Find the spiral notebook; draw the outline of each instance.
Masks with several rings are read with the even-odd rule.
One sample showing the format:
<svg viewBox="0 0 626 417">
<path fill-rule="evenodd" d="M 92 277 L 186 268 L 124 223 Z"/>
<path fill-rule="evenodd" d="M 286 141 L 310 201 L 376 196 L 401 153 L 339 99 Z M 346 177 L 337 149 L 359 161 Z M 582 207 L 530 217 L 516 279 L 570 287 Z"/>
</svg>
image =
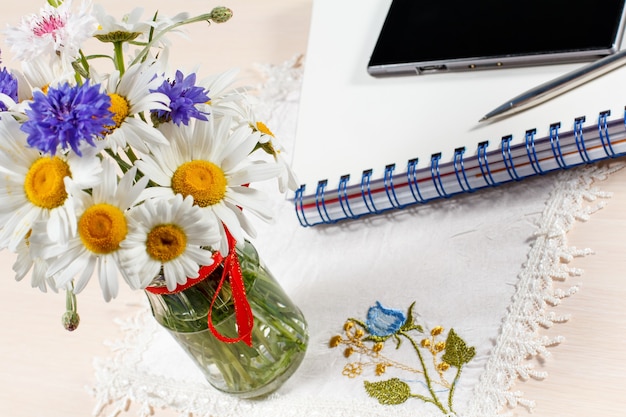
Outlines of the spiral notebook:
<svg viewBox="0 0 626 417">
<path fill-rule="evenodd" d="M 304 227 L 382 213 L 503 184 L 626 154 L 626 129 L 624 119 L 626 100 L 626 67 L 622 67 L 536 107 L 499 121 L 479 123 L 480 118 L 506 100 L 524 91 L 572 70 L 580 64 L 538 66 L 529 68 L 386 78 L 375 78 L 367 74 L 367 63 L 390 4 L 390 0 L 314 0 L 292 165 L 302 185 L 293 197 L 297 218 Z M 554 26 L 565 25 L 572 22 L 559 22 Z"/>
</svg>

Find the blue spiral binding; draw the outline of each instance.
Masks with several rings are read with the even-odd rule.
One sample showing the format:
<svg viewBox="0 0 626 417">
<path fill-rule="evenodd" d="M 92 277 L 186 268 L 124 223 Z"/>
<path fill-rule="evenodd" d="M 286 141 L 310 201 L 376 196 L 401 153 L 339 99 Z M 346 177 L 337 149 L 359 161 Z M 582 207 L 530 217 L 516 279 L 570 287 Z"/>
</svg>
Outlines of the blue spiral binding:
<svg viewBox="0 0 626 417">
<path fill-rule="evenodd" d="M 541 168 L 537 154 L 535 144 L 535 139 L 536 129 L 526 131 L 525 137 L 525 144 L 527 153 L 531 166 L 536 174 L 544 174 L 544 172 Z"/>
<path fill-rule="evenodd" d="M 465 192 L 470 192 L 470 193 L 475 191 L 471 186 L 468 180 L 464 165 L 463 155 L 465 152 L 465 147 L 455 149 L 454 157 L 454 167 L 457 180 L 461 189 Z M 461 181 L 461 174 L 463 178 L 463 181 Z M 460 165 L 460 170 L 458 169 Z"/>
<path fill-rule="evenodd" d="M 381 212 L 376 208 L 374 203 L 370 185 L 371 181 L 372 171 L 373 170 L 370 169 L 363 171 L 361 182 L 361 195 L 367 209 L 371 213 L 377 214 Z"/>
<path fill-rule="evenodd" d="M 599 135 L 603 148 L 605 152 L 608 157 L 612 158 L 616 157 L 616 153 L 613 149 L 610 138 L 608 128 L 608 124 L 607 120 L 610 115 L 610 111 L 604 111 L 599 114 L 598 125 L 598 129 Z"/>
<path fill-rule="evenodd" d="M 549 132 L 549 137 L 552 150 L 554 156 L 556 161 L 560 168 L 564 169 L 568 167 L 568 166 L 564 159 L 562 151 L 560 146 L 559 135 L 559 128 L 561 127 L 561 123 L 554 123 L 550 125 Z"/>
<path fill-rule="evenodd" d="M 396 194 L 395 189 L 393 182 L 393 172 L 395 168 L 395 164 L 390 164 L 385 167 L 384 178 L 384 183 L 385 191 L 389 201 L 394 208 L 403 208 L 405 205 L 400 204 Z"/>
<path fill-rule="evenodd" d="M 357 217 L 352 211 L 350 206 L 349 197 L 347 191 L 347 185 L 350 179 L 350 175 L 344 175 L 340 177 L 338 189 L 338 200 L 341 206 L 343 212 L 346 217 L 353 219 Z"/>
<path fill-rule="evenodd" d="M 333 223 L 333 221 L 328 214 L 326 205 L 325 200 L 325 189 L 327 185 L 328 180 L 320 180 L 318 184 L 316 191 L 316 198 L 315 196 L 316 207 L 321 219 L 325 223 Z"/>
<path fill-rule="evenodd" d="M 583 116 L 575 119 L 574 124 L 574 131 L 575 141 L 578 151 L 583 162 L 587 163 L 591 163 L 591 160 L 587 152 L 586 147 L 584 142 L 583 125 L 585 121 L 585 117 Z"/>
<path fill-rule="evenodd" d="M 515 165 L 511 151 L 511 147 L 510 143 L 512 138 L 511 134 L 502 138 L 501 147 L 502 158 L 508 173 L 511 179 L 518 181 L 521 179 L 516 170 Z"/>
<path fill-rule="evenodd" d="M 301 226 L 306 227 L 312 225 L 306 218 L 303 201 L 303 198 L 305 187 L 306 186 L 302 185 L 296 190 L 294 198 L 295 202 L 295 209 L 298 220 Z"/>
<path fill-rule="evenodd" d="M 436 190 L 440 197 L 448 198 L 450 195 L 446 193 L 445 189 L 444 189 L 440 173 L 439 162 L 441 158 L 441 153 L 431 155 L 431 165 L 430 169 L 431 173 L 431 177 Z"/>
<path fill-rule="evenodd" d="M 487 152 L 486 150 L 489 145 L 489 141 L 479 142 L 477 149 L 477 158 L 482 176 L 488 186 L 494 186 L 498 184 L 494 179 L 491 173 L 487 156 Z"/>
<path fill-rule="evenodd" d="M 426 201 L 421 194 L 419 187 L 419 181 L 417 177 L 417 171 L 418 159 L 416 158 L 408 161 L 407 164 L 407 180 L 409 188 L 416 203 L 423 203 Z"/>
</svg>

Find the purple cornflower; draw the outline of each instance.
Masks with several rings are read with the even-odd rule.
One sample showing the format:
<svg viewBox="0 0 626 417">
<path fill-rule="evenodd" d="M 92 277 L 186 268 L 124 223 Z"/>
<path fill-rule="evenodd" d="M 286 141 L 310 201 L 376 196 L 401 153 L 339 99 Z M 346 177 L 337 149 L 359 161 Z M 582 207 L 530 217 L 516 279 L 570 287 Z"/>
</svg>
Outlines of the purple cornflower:
<svg viewBox="0 0 626 417">
<path fill-rule="evenodd" d="M 90 86 L 88 82 L 79 86 L 72 86 L 66 83 L 55 88 L 49 88 L 47 94 L 36 91 L 30 106 L 26 111 L 29 120 L 21 126 L 22 131 L 28 134 L 27 142 L 30 146 L 38 149 L 42 152 L 54 155 L 59 147 L 64 150 L 70 147 L 77 155 L 82 156 L 80 149 L 81 141 L 95 147 L 94 138 L 101 136 L 106 131 L 107 127 L 115 124 L 112 118 L 112 114 L 109 110 L 111 103 L 110 98 L 107 94 L 101 93 L 99 85 Z"/>
<path fill-rule="evenodd" d="M 205 113 L 198 110 L 195 106 L 196 104 L 207 103 L 210 99 L 203 87 L 195 86 L 196 78 L 195 72 L 184 78 L 182 71 L 177 70 L 174 81 L 165 80 L 160 87 L 155 90 L 151 90 L 151 92 L 159 92 L 167 95 L 170 99 L 170 111 L 159 110 L 151 112 L 153 117 L 160 122 L 167 122 L 172 121 L 177 125 L 183 124 L 187 125 L 192 117 L 202 120 L 207 120 Z"/>
<path fill-rule="evenodd" d="M 18 84 L 17 80 L 10 72 L 3 68 L 0 72 L 0 93 L 4 94 L 11 98 L 13 101 L 17 102 L 18 98 Z M 8 109 L 5 103 L 0 100 L 0 111 L 5 111 Z"/>
</svg>

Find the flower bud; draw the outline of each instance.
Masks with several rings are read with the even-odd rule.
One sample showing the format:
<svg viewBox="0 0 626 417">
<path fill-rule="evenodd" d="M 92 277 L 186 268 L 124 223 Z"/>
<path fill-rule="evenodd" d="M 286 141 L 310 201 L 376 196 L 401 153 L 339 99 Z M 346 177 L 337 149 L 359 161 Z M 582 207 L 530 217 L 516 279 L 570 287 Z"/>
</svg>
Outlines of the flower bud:
<svg viewBox="0 0 626 417">
<path fill-rule="evenodd" d="M 78 327 L 80 320 L 79 315 L 74 311 L 68 311 L 63 314 L 62 318 L 62 322 L 65 329 L 69 331 L 73 331 Z"/>
<path fill-rule="evenodd" d="M 233 15 L 233 14 L 232 10 L 226 7 L 220 7 L 215 7 L 211 12 L 211 16 L 210 18 L 213 22 L 218 23 L 223 23 L 228 21 Z"/>
<path fill-rule="evenodd" d="M 351 347 L 349 347 L 344 350 L 344 356 L 347 358 L 351 356 L 354 353 L 354 349 Z"/>
<path fill-rule="evenodd" d="M 331 338 L 329 342 L 329 347 L 333 348 L 339 346 L 342 340 L 341 336 L 337 335 Z"/>
</svg>

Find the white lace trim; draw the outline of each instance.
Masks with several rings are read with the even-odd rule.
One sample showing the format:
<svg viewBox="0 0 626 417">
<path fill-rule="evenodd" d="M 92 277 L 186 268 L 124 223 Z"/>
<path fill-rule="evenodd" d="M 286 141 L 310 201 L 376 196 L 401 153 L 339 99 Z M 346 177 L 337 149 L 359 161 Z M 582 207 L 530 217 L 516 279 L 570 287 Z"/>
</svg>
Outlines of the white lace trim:
<svg viewBox="0 0 626 417">
<path fill-rule="evenodd" d="M 590 165 L 558 173 L 559 178 L 539 220 L 535 238 L 519 278 L 516 291 L 495 346 L 468 407 L 462 416 L 473 417 L 495 416 L 510 408 L 522 406 L 532 410 L 535 401 L 525 398 L 520 390 L 513 391 L 517 378 L 545 378 L 548 374 L 535 370 L 527 358 L 551 355 L 547 348 L 562 342 L 561 336 L 539 336 L 539 327 L 549 328 L 555 323 L 566 322 L 568 318 L 547 310 L 576 292 L 578 287 L 573 285 L 565 291 L 554 287 L 553 280 L 562 281 L 581 274 L 580 270 L 566 265 L 573 258 L 590 254 L 591 249 L 579 249 L 568 246 L 566 235 L 576 221 L 584 221 L 605 204 L 597 199 L 611 196 L 594 187 L 593 182 L 604 179 L 623 165 Z M 145 378 L 138 385 L 135 372 L 140 369 L 146 377 L 151 372 L 141 365 L 142 357 L 153 343 L 157 327 L 156 321 L 148 314 L 147 307 L 129 319 L 117 321 L 125 335 L 123 339 L 108 343 L 113 353 L 112 357 L 94 360 L 96 384 L 92 391 L 97 403 L 92 415 L 110 417 L 117 416 L 134 404 L 137 416 L 146 417 L 153 415 L 156 409 L 167 408 L 176 412 L 182 417 L 212 417 L 224 415 L 260 416 L 254 402 L 238 402 L 235 406 L 230 398 L 213 391 L 208 397 L 202 386 L 188 389 L 185 394 L 174 388 L 186 385 L 189 381 L 163 377 Z M 263 405 L 263 416 L 286 417 L 344 416 L 377 417 L 401 416 L 401 410 L 370 403 L 344 402 L 339 410 L 335 404 L 312 399 L 307 403 L 290 401 L 289 396 L 272 396 Z M 280 115 L 282 111 L 280 103 L 294 102 L 301 80 L 300 56 L 280 66 L 261 67 L 267 74 L 261 101 L 279 104 L 267 110 Z"/>
<path fill-rule="evenodd" d="M 467 413 L 472 416 L 492 416 L 502 412 L 506 407 L 513 408 L 520 405 L 532 411 L 536 404 L 533 400 L 525 398 L 522 390 L 511 391 L 517 379 L 544 379 L 548 373 L 535 370 L 529 358 L 551 355 L 547 348 L 563 342 L 562 336 L 539 336 L 539 327 L 550 328 L 553 324 L 567 321 L 570 317 L 549 311 L 547 307 L 559 305 L 563 299 L 576 293 L 579 286 L 573 285 L 566 290 L 555 288 L 553 281 L 563 281 L 570 277 L 581 276 L 582 270 L 566 265 L 574 258 L 592 254 L 591 248 L 581 249 L 568 246 L 566 235 L 576 221 L 587 221 L 592 213 L 602 208 L 606 204 L 597 198 L 607 198 L 611 195 L 592 186 L 595 181 L 603 180 L 612 173 L 622 168 L 623 164 L 587 166 L 562 172 L 542 215 L 528 259 L 521 272 L 515 294 L 494 349 L 479 383 L 475 388 L 475 396 Z M 590 206 L 585 201 L 596 202 Z"/>
</svg>

